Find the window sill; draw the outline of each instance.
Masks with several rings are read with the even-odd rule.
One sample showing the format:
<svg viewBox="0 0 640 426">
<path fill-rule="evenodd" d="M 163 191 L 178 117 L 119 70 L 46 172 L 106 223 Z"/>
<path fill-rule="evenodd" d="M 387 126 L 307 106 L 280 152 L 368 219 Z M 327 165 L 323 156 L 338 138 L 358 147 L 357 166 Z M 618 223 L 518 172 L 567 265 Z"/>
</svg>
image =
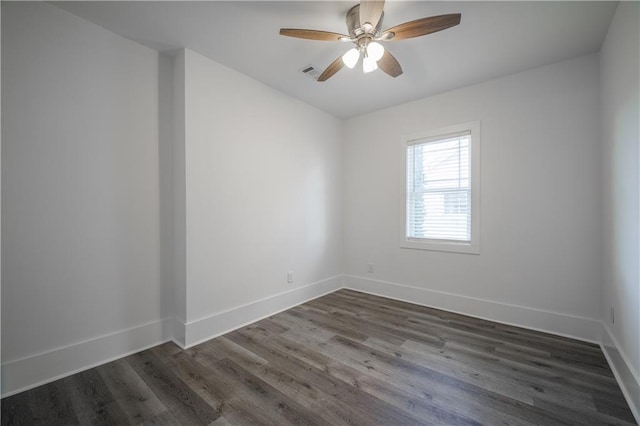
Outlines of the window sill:
<svg viewBox="0 0 640 426">
<path fill-rule="evenodd" d="M 402 239 L 400 246 L 401 248 L 423 250 L 469 254 L 473 254 L 480 255 L 479 244 L 476 242 L 460 242 L 450 241 L 428 240 L 412 240 Z"/>
</svg>

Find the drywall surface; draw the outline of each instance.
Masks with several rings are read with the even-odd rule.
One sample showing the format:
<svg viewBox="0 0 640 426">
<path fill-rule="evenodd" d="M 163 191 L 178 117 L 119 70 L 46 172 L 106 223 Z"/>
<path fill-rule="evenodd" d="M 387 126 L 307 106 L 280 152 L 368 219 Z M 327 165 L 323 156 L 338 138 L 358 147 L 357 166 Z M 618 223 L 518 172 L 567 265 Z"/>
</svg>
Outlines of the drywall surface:
<svg viewBox="0 0 640 426">
<path fill-rule="evenodd" d="M 174 59 L 169 55 L 160 53 L 158 64 L 158 157 L 159 164 L 158 173 L 159 197 L 160 260 L 161 302 L 161 318 L 170 318 L 174 316 L 176 307 L 174 287 L 175 287 L 174 262 L 175 257 L 174 248 L 174 236 L 175 232 L 174 207 L 175 203 L 174 188 L 174 117 L 173 93 L 174 89 Z"/>
<path fill-rule="evenodd" d="M 0 281 L 0 362 L 1 360 L 1 356 L 2 352 L 1 345 L 1 332 L 2 328 L 1 323 L 1 305 L 2 307 L 1 298 L 2 291 L 1 288 L 1 278 Z M 2 27 L 1 23 L 2 21 L 1 16 L 1 12 L 2 8 L 0 6 L 0 82 L 1 80 L 1 68 L 2 70 L 1 63 L 1 36 L 2 30 L 1 32 Z M 1 119 L 0 122 L 0 189 L 1 187 L 1 142 L 2 136 L 1 138 L 2 133 L 1 128 Z M 1 243 L 0 245 L 0 278 L 1 276 L 2 265 L 1 258 L 2 260 L 1 251 Z M 0 224 L 1 222 L 1 190 L 0 192 Z M 1 368 L 0 370 L 0 383 L 2 383 Z M 0 86 L 0 99 L 2 99 L 1 92 L 1 83 Z M 0 103 L 0 118 L 1 116 L 1 101 Z M 0 227 L 0 242 L 1 240 L 1 225 Z"/>
<path fill-rule="evenodd" d="M 172 164 L 173 230 L 172 240 L 173 262 L 173 283 L 174 307 L 173 311 L 176 319 L 174 329 L 174 338 L 179 344 L 184 344 L 184 324 L 186 320 L 186 220 L 185 147 L 185 58 L 184 51 L 180 51 L 173 59 L 173 127 L 174 135 L 172 143 Z"/>
<path fill-rule="evenodd" d="M 284 292 L 340 275 L 342 270 L 341 122 L 335 118 L 196 53 L 185 50 L 186 259 L 186 321 L 193 322 Z M 293 272 L 293 282 L 288 282 L 287 273 Z"/>
<path fill-rule="evenodd" d="M 456 310 L 518 324 L 517 319 L 497 318 L 474 305 L 474 299 L 519 308 L 532 309 L 540 315 L 549 312 L 585 319 L 590 328 L 600 319 L 600 255 L 599 245 L 600 205 L 598 99 L 598 58 L 593 54 L 464 88 L 348 120 L 345 125 L 344 168 L 345 179 L 344 218 L 346 273 L 359 283 L 364 279 L 405 286 L 407 293 L 415 288 L 465 297 Z M 461 123 L 481 121 L 480 255 L 473 255 L 399 248 L 404 222 L 401 212 L 405 188 L 403 172 L 404 152 L 402 136 Z M 368 263 L 374 264 L 374 273 L 368 272 Z M 365 290 L 366 282 L 357 286 Z"/>
<path fill-rule="evenodd" d="M 621 2 L 613 18 L 600 54 L 602 123 L 603 231 L 602 235 L 604 251 L 602 307 L 604 323 L 617 342 L 616 348 L 622 355 L 635 378 L 635 391 L 636 415 L 640 415 L 640 391 L 638 393 L 640 365 L 640 211 L 639 203 L 640 181 L 640 126 L 639 121 L 640 71 L 640 5 L 636 2 Z M 630 376 L 628 384 L 630 392 L 633 388 Z M 613 307 L 615 319 L 610 315 Z"/>
<path fill-rule="evenodd" d="M 123 38 L 46 3 L 38 2 L 2 3 L 2 256 L 2 357 L 3 365 L 103 336 L 156 322 L 160 319 L 161 295 L 159 254 L 158 101 L 158 53 Z M 3 389 L 14 387 L 12 383 L 4 382 Z"/>
</svg>

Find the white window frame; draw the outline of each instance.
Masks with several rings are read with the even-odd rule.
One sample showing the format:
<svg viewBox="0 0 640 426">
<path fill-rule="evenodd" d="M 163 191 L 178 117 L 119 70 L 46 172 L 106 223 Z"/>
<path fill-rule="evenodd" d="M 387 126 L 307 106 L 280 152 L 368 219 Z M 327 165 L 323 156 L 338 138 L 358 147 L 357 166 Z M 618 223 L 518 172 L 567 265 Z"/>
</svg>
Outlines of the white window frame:
<svg viewBox="0 0 640 426">
<path fill-rule="evenodd" d="M 480 121 L 474 121 L 435 129 L 410 135 L 404 136 L 401 143 L 402 155 L 402 201 L 401 234 L 400 247 L 405 248 L 471 254 L 480 254 Z M 416 239 L 407 237 L 407 147 L 422 139 L 430 139 L 466 131 L 470 131 L 471 135 L 470 151 L 471 183 L 471 242 L 465 242 L 436 239 Z"/>
</svg>

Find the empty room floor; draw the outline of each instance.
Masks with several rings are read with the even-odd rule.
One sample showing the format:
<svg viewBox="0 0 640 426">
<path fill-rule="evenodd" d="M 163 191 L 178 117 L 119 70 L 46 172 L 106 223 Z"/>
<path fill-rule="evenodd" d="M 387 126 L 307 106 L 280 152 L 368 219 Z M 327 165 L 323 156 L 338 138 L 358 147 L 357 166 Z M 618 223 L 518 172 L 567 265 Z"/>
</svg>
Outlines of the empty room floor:
<svg viewBox="0 0 640 426">
<path fill-rule="evenodd" d="M 636 423 L 599 346 L 583 342 L 352 291 L 340 290 L 183 351 L 171 342 L 1 400 L 3 425 L 141 424 L 172 425 L 341 424 L 380 425 L 429 424 L 547 425 L 594 424 L 630 425 Z"/>
</svg>

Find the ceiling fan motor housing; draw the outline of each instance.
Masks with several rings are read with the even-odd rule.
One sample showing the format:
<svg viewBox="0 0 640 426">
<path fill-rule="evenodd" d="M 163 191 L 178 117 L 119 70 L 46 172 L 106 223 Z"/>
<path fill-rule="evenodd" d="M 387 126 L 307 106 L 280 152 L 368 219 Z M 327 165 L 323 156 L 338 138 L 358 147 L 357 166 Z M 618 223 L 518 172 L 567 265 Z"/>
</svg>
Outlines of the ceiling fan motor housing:
<svg viewBox="0 0 640 426">
<path fill-rule="evenodd" d="M 346 20 L 347 28 L 352 39 L 355 39 L 364 34 L 364 30 L 360 27 L 360 15 L 359 17 L 360 4 L 353 6 L 347 13 Z M 384 16 L 383 12 L 374 30 L 370 32 L 370 36 L 374 37 L 380 34 L 382 24 Z"/>
</svg>

